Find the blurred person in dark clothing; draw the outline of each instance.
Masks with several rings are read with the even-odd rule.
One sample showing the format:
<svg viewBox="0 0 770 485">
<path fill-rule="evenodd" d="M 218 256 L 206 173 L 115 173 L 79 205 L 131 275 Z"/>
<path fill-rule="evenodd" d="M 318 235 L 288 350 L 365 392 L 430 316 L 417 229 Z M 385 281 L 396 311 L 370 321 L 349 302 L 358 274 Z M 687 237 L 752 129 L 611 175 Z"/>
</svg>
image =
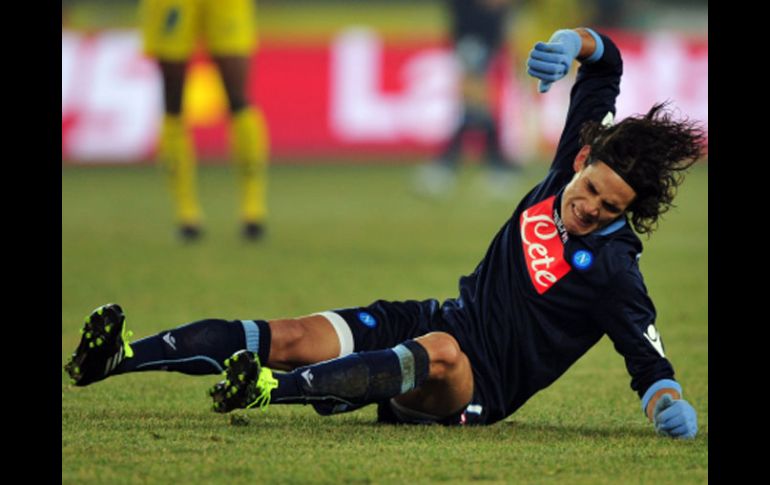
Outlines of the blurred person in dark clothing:
<svg viewBox="0 0 770 485">
<path fill-rule="evenodd" d="M 454 52 L 460 68 L 462 105 L 451 136 L 436 160 L 429 164 L 419 167 L 416 181 L 417 189 L 423 194 L 435 196 L 447 193 L 454 187 L 456 175 L 463 152 L 465 136 L 470 131 L 480 131 L 484 137 L 484 162 L 491 171 L 490 181 L 500 182 L 508 180 L 513 164 L 506 160 L 501 151 L 499 129 L 492 104 L 490 84 L 491 67 L 502 49 L 506 36 L 506 28 L 513 3 L 509 0 L 446 0 L 450 15 L 452 40 L 454 45 Z"/>
</svg>

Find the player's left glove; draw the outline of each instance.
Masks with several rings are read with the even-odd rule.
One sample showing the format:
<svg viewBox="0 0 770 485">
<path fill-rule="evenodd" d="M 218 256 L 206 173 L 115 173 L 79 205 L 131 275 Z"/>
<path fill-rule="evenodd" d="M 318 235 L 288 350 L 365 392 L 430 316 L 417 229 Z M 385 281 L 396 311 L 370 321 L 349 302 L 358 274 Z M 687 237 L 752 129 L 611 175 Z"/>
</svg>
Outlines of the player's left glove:
<svg viewBox="0 0 770 485">
<path fill-rule="evenodd" d="M 674 399 L 670 394 L 664 394 L 657 402 L 654 409 L 653 420 L 656 431 L 660 434 L 676 438 L 694 438 L 697 433 L 697 416 L 693 407 L 685 399 Z"/>
<path fill-rule="evenodd" d="M 694 438 L 697 433 L 697 416 L 695 410 L 686 400 L 682 399 L 682 389 L 679 383 L 671 379 L 661 379 L 652 384 L 647 390 L 642 398 L 642 410 L 652 421 L 657 432 L 662 435 L 677 438 Z M 655 396 L 659 396 L 654 404 L 650 404 Z"/>
<path fill-rule="evenodd" d="M 543 93 L 548 91 L 552 83 L 564 77 L 568 72 L 574 59 L 578 56 L 582 45 L 582 41 L 579 34 L 575 30 L 563 29 L 555 32 L 547 43 L 537 42 L 530 52 L 527 63 L 529 75 L 540 79 L 538 90 Z"/>
</svg>

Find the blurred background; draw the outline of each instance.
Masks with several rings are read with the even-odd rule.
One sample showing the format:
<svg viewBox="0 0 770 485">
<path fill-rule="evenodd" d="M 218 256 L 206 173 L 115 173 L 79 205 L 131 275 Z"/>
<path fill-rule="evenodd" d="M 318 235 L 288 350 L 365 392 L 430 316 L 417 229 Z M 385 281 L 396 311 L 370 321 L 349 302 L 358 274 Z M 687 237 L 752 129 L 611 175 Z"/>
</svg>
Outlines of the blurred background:
<svg viewBox="0 0 770 485">
<path fill-rule="evenodd" d="M 197 173 L 204 244 L 181 247 L 165 167 L 157 163 L 164 106 L 159 66 L 143 53 L 137 0 L 68 0 L 62 2 L 62 236 L 63 357 L 68 355 L 77 340 L 77 324 L 90 309 L 109 300 L 127 304 L 151 332 L 205 315 L 276 317 L 383 300 L 456 297 L 458 276 L 472 272 L 494 235 L 525 193 L 545 176 L 564 122 L 573 79 L 562 80 L 543 96 L 523 66 L 533 42 L 546 39 L 558 28 L 589 25 L 612 36 L 623 52 L 624 68 L 617 117 L 648 111 L 653 103 L 668 100 L 684 115 L 708 125 L 708 17 L 706 0 L 512 0 L 502 50 L 490 67 L 492 108 L 506 162 L 521 165 L 509 176 L 482 169 L 481 139 L 470 132 L 456 189 L 442 197 L 425 197 L 413 187 L 414 174 L 437 159 L 462 112 L 460 67 L 454 56 L 447 0 L 257 0 L 258 48 L 248 59 L 247 98 L 264 113 L 270 145 L 266 198 L 268 236 L 256 246 L 238 235 L 244 217 L 229 140 L 231 124 L 223 81 L 205 49 L 199 47 L 187 69 L 182 114 L 192 136 L 200 167 Z M 708 162 L 696 165 L 655 237 L 644 243 L 650 290 L 663 316 L 669 299 L 673 312 L 682 317 L 680 289 L 686 288 L 693 307 L 691 320 L 698 332 L 706 332 L 708 268 Z"/>
<path fill-rule="evenodd" d="M 260 0 L 258 4 L 259 47 L 253 56 L 247 90 L 249 98 L 263 109 L 269 129 L 272 163 L 420 163 L 433 158 L 452 130 L 457 118 L 459 78 L 452 51 L 446 2 L 437 0 Z M 557 83 L 547 97 L 536 93 L 536 83 L 526 76 L 524 65 L 527 53 L 536 40 L 545 40 L 556 27 L 590 25 L 613 35 L 624 54 L 625 70 L 618 106 L 618 117 L 648 110 L 653 102 L 668 99 L 687 116 L 708 123 L 707 0 L 522 0 L 512 2 L 503 54 L 492 67 L 494 114 L 500 127 L 500 144 L 507 158 L 521 164 L 547 162 L 562 128 L 571 82 Z M 150 162 L 156 152 L 162 109 L 160 77 L 156 66 L 142 55 L 136 1 L 67 0 L 62 2 L 62 164 L 140 164 Z M 228 157 L 226 98 L 217 72 L 202 48 L 189 67 L 183 113 L 192 130 L 201 165 L 223 163 Z"/>
</svg>

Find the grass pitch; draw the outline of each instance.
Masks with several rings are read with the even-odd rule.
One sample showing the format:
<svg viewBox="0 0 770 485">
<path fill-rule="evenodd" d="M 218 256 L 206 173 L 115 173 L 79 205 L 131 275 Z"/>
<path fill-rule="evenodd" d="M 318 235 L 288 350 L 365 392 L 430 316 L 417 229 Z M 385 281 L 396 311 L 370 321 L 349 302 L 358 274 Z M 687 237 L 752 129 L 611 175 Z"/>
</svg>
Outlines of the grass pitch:
<svg viewBox="0 0 770 485">
<path fill-rule="evenodd" d="M 273 406 L 266 412 L 242 412 L 237 420 L 211 412 L 205 391 L 218 376 L 192 377 L 158 371 L 121 376 L 84 388 L 72 388 L 62 370 L 62 483 L 399 483 L 403 482 L 586 483 L 706 483 L 708 466 L 708 246 L 707 165 L 698 165 L 680 191 L 678 202 L 646 245 L 641 265 L 658 312 L 658 326 L 687 397 L 697 410 L 701 432 L 693 442 L 658 438 L 642 414 L 622 360 L 606 337 L 559 380 L 502 423 L 478 428 L 383 426 L 375 424 L 374 408 L 328 418 L 317 416 L 309 406 Z M 137 338 L 200 318 L 277 318 L 385 299 L 447 298 L 456 295 L 457 277 L 471 272 L 522 195 L 545 174 L 545 165 L 528 167 L 507 201 L 485 197 L 477 168 L 465 168 L 457 196 L 440 202 L 417 199 L 409 191 L 410 166 L 277 166 L 271 167 L 269 236 L 263 243 L 249 244 L 238 237 L 235 179 L 229 166 L 202 166 L 199 177 L 207 231 L 201 243 L 183 246 L 174 238 L 169 197 L 161 173 L 154 167 L 62 168 L 62 366 L 78 342 L 82 318 L 96 306 L 111 301 L 123 304 L 129 326 Z"/>
</svg>

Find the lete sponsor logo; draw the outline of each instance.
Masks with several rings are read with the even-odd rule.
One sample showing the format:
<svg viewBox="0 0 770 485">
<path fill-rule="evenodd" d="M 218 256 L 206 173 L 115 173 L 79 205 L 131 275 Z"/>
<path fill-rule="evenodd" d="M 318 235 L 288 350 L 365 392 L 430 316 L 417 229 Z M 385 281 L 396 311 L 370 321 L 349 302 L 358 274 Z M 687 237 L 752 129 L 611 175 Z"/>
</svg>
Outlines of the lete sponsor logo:
<svg viewBox="0 0 770 485">
<path fill-rule="evenodd" d="M 538 294 L 542 294 L 549 289 L 560 279 L 570 271 L 571 267 L 564 258 L 564 247 L 557 228 L 552 216 L 555 196 L 553 196 L 525 210 L 520 217 L 520 231 L 522 242 L 522 248 L 530 278 Z"/>
</svg>

